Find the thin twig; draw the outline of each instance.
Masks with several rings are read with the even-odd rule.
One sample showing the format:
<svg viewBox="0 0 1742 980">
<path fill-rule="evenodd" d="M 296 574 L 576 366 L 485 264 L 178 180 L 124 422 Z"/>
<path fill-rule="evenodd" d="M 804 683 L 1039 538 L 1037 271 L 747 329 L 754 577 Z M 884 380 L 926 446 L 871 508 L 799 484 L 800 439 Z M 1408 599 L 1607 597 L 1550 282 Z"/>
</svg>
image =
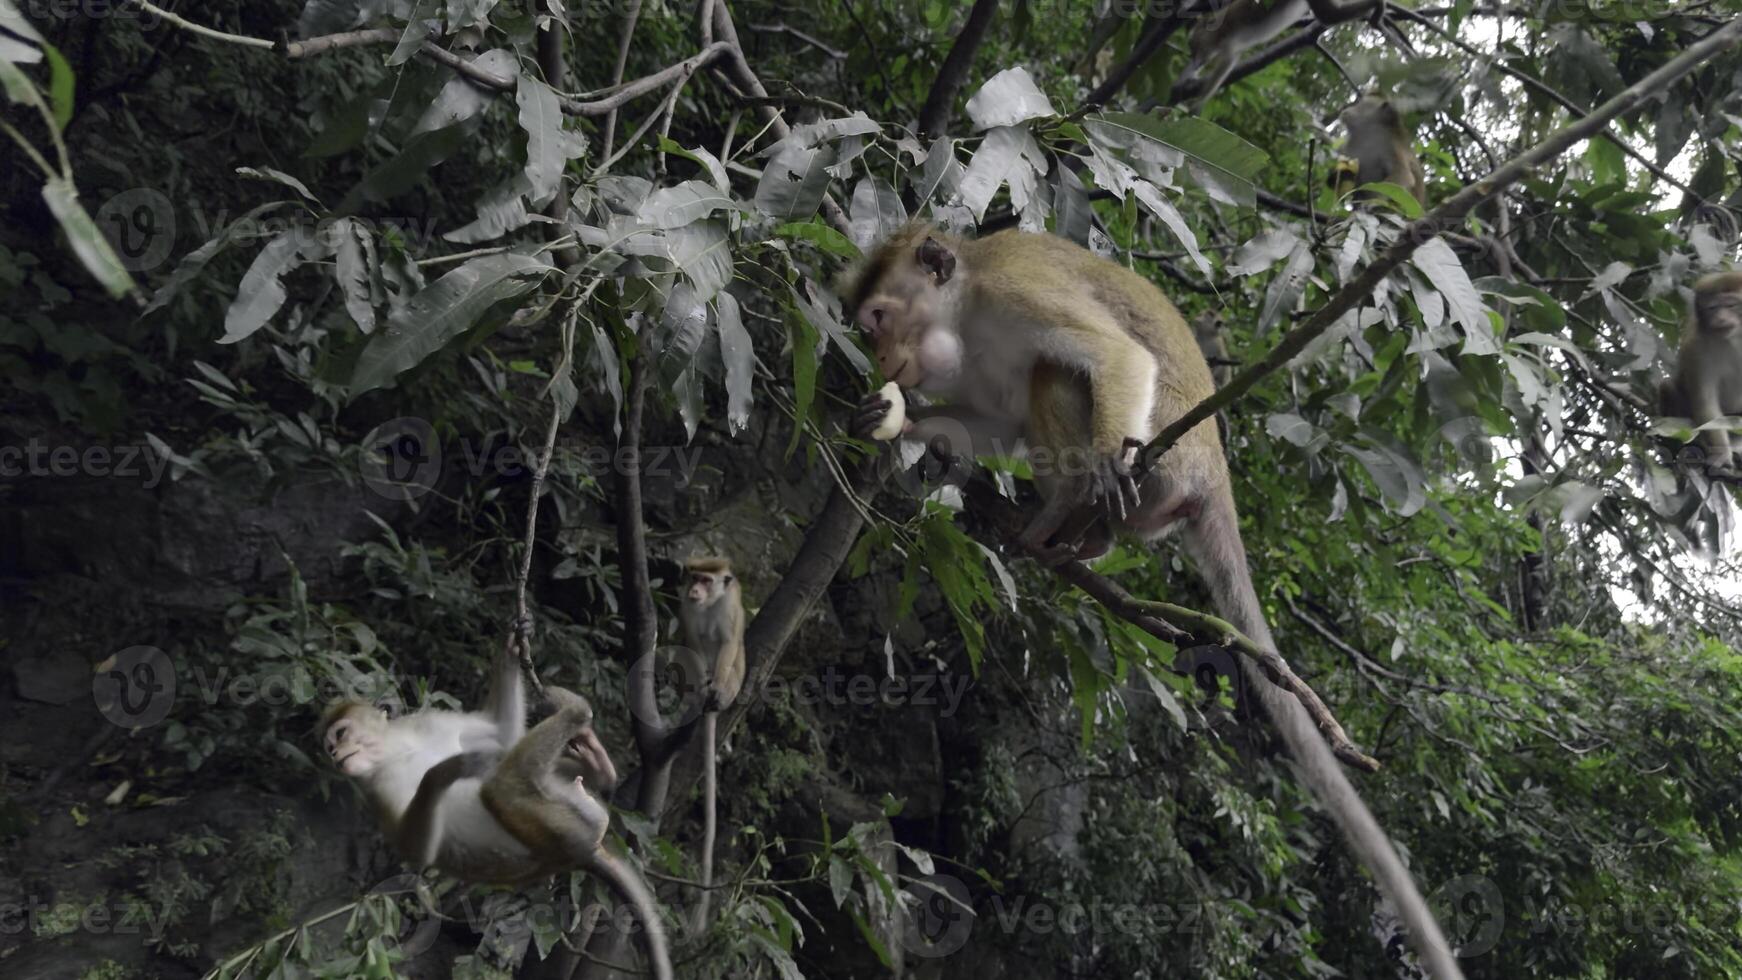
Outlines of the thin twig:
<svg viewBox="0 0 1742 980">
<path fill-rule="evenodd" d="M 194 23 L 173 12 L 161 8 L 147 0 L 132 0 L 144 11 L 176 27 L 194 34 L 223 42 L 244 46 L 269 49 L 274 47 L 276 42 L 266 39 L 228 33 Z"/>
<path fill-rule="evenodd" d="M 612 88 L 621 86 L 632 41 L 642 7 L 642 0 L 629 0 L 629 5 L 625 13 L 612 78 Z M 601 157 L 612 158 L 615 142 L 615 134 L 617 119 L 617 108 L 613 107 L 607 114 L 603 127 L 605 134 L 604 147 Z"/>
</svg>

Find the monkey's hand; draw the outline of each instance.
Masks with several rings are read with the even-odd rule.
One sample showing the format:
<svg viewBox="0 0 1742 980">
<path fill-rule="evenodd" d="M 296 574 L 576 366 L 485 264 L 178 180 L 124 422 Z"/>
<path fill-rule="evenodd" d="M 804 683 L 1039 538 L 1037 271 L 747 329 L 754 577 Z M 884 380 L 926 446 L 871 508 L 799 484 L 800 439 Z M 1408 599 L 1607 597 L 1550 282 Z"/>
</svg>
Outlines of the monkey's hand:
<svg viewBox="0 0 1742 980">
<path fill-rule="evenodd" d="M 873 439 L 875 431 L 881 426 L 894 407 L 893 402 L 881 390 L 867 395 L 858 405 L 852 418 L 849 431 L 853 437 L 861 439 Z M 903 423 L 901 434 L 905 434 L 912 429 L 911 420 Z"/>
<path fill-rule="evenodd" d="M 1121 523 L 1140 503 L 1137 466 L 1140 451 L 1144 442 L 1127 436 L 1118 453 L 1099 459 L 1091 471 L 1086 485 L 1085 502 L 1099 505 L 1110 522 Z"/>
</svg>

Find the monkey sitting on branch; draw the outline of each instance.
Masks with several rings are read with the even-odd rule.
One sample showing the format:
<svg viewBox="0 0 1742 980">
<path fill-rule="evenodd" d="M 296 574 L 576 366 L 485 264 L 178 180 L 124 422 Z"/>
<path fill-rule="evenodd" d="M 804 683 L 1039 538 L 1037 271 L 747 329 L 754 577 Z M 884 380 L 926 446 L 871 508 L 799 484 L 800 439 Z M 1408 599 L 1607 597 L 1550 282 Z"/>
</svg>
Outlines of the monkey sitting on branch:
<svg viewBox="0 0 1742 980">
<path fill-rule="evenodd" d="M 1137 273 L 1058 237 L 1012 230 L 969 241 L 914 223 L 874 249 L 846 284 L 847 307 L 871 338 L 882 373 L 898 385 L 947 399 L 949 404 L 911 411 L 897 427 L 899 437 L 922 441 L 938 456 L 1028 455 L 1045 504 L 1019 535 L 1019 544 L 1046 561 L 1088 560 L 1106 553 L 1117 530 L 1155 539 L 1178 529 L 1222 616 L 1267 654 L 1276 650 L 1248 569 L 1226 462 L 1213 420 L 1195 425 L 1145 473 L 1136 473 L 1137 452 L 1159 431 L 1213 392 L 1211 372 L 1190 328 L 1165 294 Z M 1297 699 L 1272 683 L 1251 658 L 1239 657 L 1242 673 L 1316 794 L 1404 921 L 1421 956 L 1437 978 L 1461 977 L 1441 931 L 1407 870 Z M 862 402 L 852 424 L 855 434 L 867 437 L 890 419 L 895 401 L 879 391 Z"/>
<path fill-rule="evenodd" d="M 1675 371 L 1659 387 L 1661 410 L 1667 416 L 1689 419 L 1696 428 L 1721 417 L 1742 415 L 1742 270 L 1707 275 L 1696 282 L 1692 304 L 1679 349 Z M 1735 464 L 1729 431 L 1721 426 L 1700 431 L 1698 438 L 1708 467 L 1723 472 L 1734 471 Z"/>
<path fill-rule="evenodd" d="M 1340 114 L 1348 136 L 1342 152 L 1328 179 L 1329 185 L 1341 196 L 1361 185 L 1387 181 L 1402 187 L 1421 204 L 1426 204 L 1427 196 L 1424 170 L 1413 148 L 1411 135 L 1404 126 L 1401 114 L 1393 101 L 1371 93 L 1358 99 Z M 1370 192 L 1360 192 L 1357 201 L 1376 197 Z"/>
<path fill-rule="evenodd" d="M 593 711 L 584 697 L 550 685 L 544 691 L 555 712 L 528 732 L 519 662 L 509 647 L 499 657 L 484 711 L 462 712 L 428 709 L 393 719 L 375 705 L 353 700 L 338 701 L 326 710 L 321 725 L 326 751 L 342 773 L 354 780 L 374 807 L 388 839 L 407 862 L 420 870 L 432 866 L 468 882 L 522 886 L 564 871 L 581 869 L 601 877 L 634 910 L 641 922 L 653 974 L 660 980 L 673 976 L 666 939 L 653 894 L 635 869 L 604 846 L 610 813 L 597 794 L 608 792 L 618 780 L 615 769 L 593 727 Z"/>
<path fill-rule="evenodd" d="M 714 556 L 690 559 L 685 565 L 688 582 L 680 612 L 683 641 L 710 665 L 710 674 L 703 691 L 703 722 L 704 830 L 702 852 L 702 893 L 694 915 L 693 927 L 698 932 L 706 928 L 711 900 L 717 809 L 717 714 L 735 701 L 745 677 L 744 618 L 740 586 L 727 559 Z"/>
</svg>

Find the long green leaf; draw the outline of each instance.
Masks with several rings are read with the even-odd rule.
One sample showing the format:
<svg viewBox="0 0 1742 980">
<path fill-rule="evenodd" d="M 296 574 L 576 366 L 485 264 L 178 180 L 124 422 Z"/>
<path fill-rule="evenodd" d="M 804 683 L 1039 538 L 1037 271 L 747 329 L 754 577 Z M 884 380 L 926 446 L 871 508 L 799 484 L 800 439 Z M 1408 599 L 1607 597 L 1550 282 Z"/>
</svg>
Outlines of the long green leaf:
<svg viewBox="0 0 1742 980">
<path fill-rule="evenodd" d="M 51 177 L 45 183 L 41 192 L 43 199 L 67 236 L 69 243 L 79 260 L 113 298 L 119 298 L 135 290 L 136 284 L 106 238 L 101 235 L 94 222 L 78 201 L 76 187 L 61 177 Z"/>
<path fill-rule="evenodd" d="M 436 352 L 473 325 L 493 305 L 528 292 L 552 267 L 532 257 L 509 253 L 475 257 L 428 285 L 391 317 L 360 354 L 349 382 L 352 397 L 382 386 Z"/>
</svg>

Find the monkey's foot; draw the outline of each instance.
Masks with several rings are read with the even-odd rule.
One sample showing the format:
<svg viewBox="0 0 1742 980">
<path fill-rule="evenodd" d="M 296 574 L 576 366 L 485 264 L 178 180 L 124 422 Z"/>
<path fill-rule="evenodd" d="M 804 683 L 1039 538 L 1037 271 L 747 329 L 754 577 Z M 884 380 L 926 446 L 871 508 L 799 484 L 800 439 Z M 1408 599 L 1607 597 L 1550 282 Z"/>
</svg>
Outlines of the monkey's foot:
<svg viewBox="0 0 1742 980">
<path fill-rule="evenodd" d="M 1098 504 L 1105 517 L 1114 524 L 1122 523 L 1127 516 L 1136 510 L 1140 500 L 1137 477 L 1133 464 L 1135 456 L 1130 443 L 1134 441 L 1127 438 L 1127 444 L 1119 454 L 1099 460 L 1091 471 L 1085 487 L 1084 504 Z"/>
</svg>

